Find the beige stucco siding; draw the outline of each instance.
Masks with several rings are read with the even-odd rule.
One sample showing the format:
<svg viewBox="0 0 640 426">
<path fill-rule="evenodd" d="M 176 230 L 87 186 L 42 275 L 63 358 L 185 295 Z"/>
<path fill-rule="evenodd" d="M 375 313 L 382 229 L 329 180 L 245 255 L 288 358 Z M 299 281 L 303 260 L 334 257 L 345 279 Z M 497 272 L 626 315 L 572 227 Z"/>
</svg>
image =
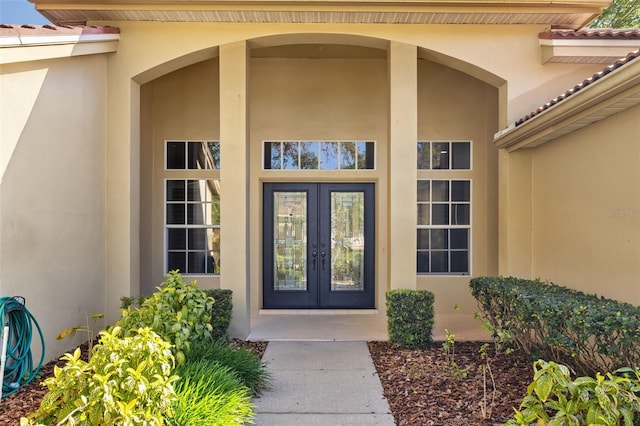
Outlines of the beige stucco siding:
<svg viewBox="0 0 640 426">
<path fill-rule="evenodd" d="M 255 58 L 250 63 L 251 122 L 250 141 L 250 173 L 255 177 L 250 180 L 250 246 L 254 248 L 251 264 L 251 304 L 254 315 L 262 304 L 262 252 L 259 248 L 262 243 L 262 183 L 282 181 L 360 181 L 377 183 L 376 202 L 376 254 L 377 264 L 383 266 L 376 269 L 376 305 L 384 304 L 386 265 L 382 260 L 387 251 L 387 238 L 385 232 L 387 198 L 384 189 L 386 184 L 387 116 L 387 86 L 386 61 L 378 59 L 295 59 L 277 58 L 265 59 Z M 376 169 L 358 172 L 352 171 L 274 171 L 262 170 L 262 140 L 370 140 L 376 142 Z"/>
<path fill-rule="evenodd" d="M 141 87 L 141 113 L 147 118 L 141 121 L 141 198 L 140 202 L 141 250 L 141 270 L 140 293 L 150 294 L 164 279 L 164 183 L 166 178 L 203 178 L 202 173 L 165 170 L 165 140 L 202 140 L 217 141 L 220 137 L 219 67 L 217 57 L 174 71 Z M 204 288 L 213 288 L 219 285 L 217 278 L 197 277 L 199 284 Z"/>
<path fill-rule="evenodd" d="M 324 181 L 360 180 L 377 182 L 377 307 L 382 307 L 384 289 L 397 285 L 437 290 L 437 312 L 444 315 L 459 303 L 463 310 L 454 315 L 470 319 L 476 305 L 467 292 L 468 277 L 416 278 L 412 267 L 394 269 L 390 243 L 394 236 L 416 233 L 412 216 L 393 209 L 415 212 L 415 160 L 405 154 L 415 150 L 415 137 L 400 137 L 405 133 L 428 139 L 467 139 L 473 141 L 473 171 L 465 173 L 473 180 L 472 275 L 497 273 L 498 218 L 497 193 L 498 157 L 491 140 L 494 132 L 537 107 L 541 99 L 551 98 L 597 70 L 598 65 L 541 65 L 537 34 L 545 29 L 541 26 L 455 26 L 252 24 L 113 22 L 121 29 L 120 51 L 109 59 L 109 92 L 107 114 L 107 224 L 113 237 L 108 244 L 108 310 L 112 312 L 120 295 L 156 286 L 162 254 L 161 197 L 157 144 L 172 137 L 170 127 L 208 139 L 223 138 L 221 127 L 226 127 L 239 151 L 230 151 L 229 156 L 248 151 L 249 165 L 240 162 L 249 189 L 239 185 L 240 193 L 226 189 L 224 152 L 222 169 L 223 200 L 242 202 L 249 216 L 227 216 L 231 222 L 222 224 L 222 235 L 241 224 L 249 231 L 244 249 L 222 255 L 222 277 L 198 279 L 203 286 L 231 287 L 238 294 L 248 292 L 253 313 L 261 306 L 261 182 L 268 180 L 305 180 Z M 377 154 L 376 170 L 359 174 L 262 172 L 262 140 L 275 139 L 375 139 Z M 233 108 L 247 106 L 248 116 L 216 123 L 215 116 L 224 116 L 228 111 L 215 109 L 216 95 L 210 85 L 216 85 L 215 65 L 207 72 L 201 63 L 221 56 L 223 50 L 231 54 L 241 44 L 247 48 L 248 64 L 239 53 L 223 69 L 231 79 L 235 68 L 248 78 L 248 92 L 237 86 L 241 98 L 233 98 Z M 387 59 L 251 58 L 252 49 L 305 43 L 362 46 L 386 51 Z M 416 62 L 430 64 L 418 68 L 417 121 L 398 98 L 411 74 L 405 66 L 389 66 L 390 58 L 407 63 L 405 57 L 392 55 L 416 51 Z M 225 255 L 238 260 L 238 253 L 250 253 L 248 264 L 238 263 L 233 271 L 246 271 L 247 282 L 224 275 Z M 404 249 L 393 250 L 398 259 L 410 259 L 414 254 L 412 238 Z M 147 143 L 152 143 L 155 166 L 147 165 Z M 390 127 L 394 116 L 404 119 L 402 127 Z M 185 101 L 190 106 L 162 105 L 177 99 Z M 151 257 L 144 249 L 145 244 L 152 244 Z M 199 96 L 196 80 L 207 96 Z M 165 81 L 160 77 L 180 69 Z M 395 152 L 399 163 L 388 162 Z M 202 125 L 210 111 L 212 122 Z M 200 123 L 188 130 L 195 117 Z M 467 326 L 477 328 L 476 322 L 466 321 Z M 399 202 L 390 199 L 404 192 Z M 152 185 L 152 196 L 144 193 Z M 399 192 L 391 188 L 412 189 Z M 248 146 L 242 145 L 247 134 Z"/>
<path fill-rule="evenodd" d="M 497 151 L 493 144 L 493 135 L 498 125 L 498 90 L 461 72 L 427 61 L 419 61 L 418 108 L 418 140 L 468 140 L 472 142 L 472 169 L 468 171 L 419 171 L 418 177 L 428 179 L 470 179 L 472 187 L 471 256 L 470 260 L 471 276 L 495 275 L 497 271 L 497 225 L 497 175 Z M 476 335 L 478 322 L 473 320 L 473 315 L 478 309 L 468 287 L 470 276 L 419 275 L 417 279 L 418 288 L 432 290 L 435 294 L 436 324 L 435 335 L 443 338 L 445 328 L 461 338 Z M 459 310 L 453 309 L 458 304 Z"/>
<path fill-rule="evenodd" d="M 86 322 L 87 315 L 104 312 L 105 308 L 105 137 L 106 57 L 92 56 L 26 62 L 2 66 L 0 70 L 0 123 L 2 158 L 0 197 L 0 295 L 5 296 L 25 296 L 27 308 L 33 313 L 46 335 L 47 359 L 54 358 L 88 337 L 79 335 L 75 340 L 56 341 L 54 337 L 65 328 Z M 39 350 L 36 342 L 36 357 Z"/>
<path fill-rule="evenodd" d="M 532 276 L 574 288 L 635 304 L 640 304 L 640 179 L 640 146 L 637 137 L 640 132 L 640 123 L 637 118 L 640 112 L 637 106 L 535 149 L 532 153 Z"/>
</svg>

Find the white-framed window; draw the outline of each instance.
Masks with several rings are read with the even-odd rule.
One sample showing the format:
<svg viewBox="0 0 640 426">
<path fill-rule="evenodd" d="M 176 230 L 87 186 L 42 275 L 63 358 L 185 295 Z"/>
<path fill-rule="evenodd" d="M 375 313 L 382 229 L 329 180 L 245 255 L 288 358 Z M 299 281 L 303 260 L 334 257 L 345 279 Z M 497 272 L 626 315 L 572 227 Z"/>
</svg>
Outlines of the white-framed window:
<svg viewBox="0 0 640 426">
<path fill-rule="evenodd" d="M 220 170 L 220 143 L 216 141 L 173 141 L 166 141 L 165 158 L 165 170 Z"/>
<path fill-rule="evenodd" d="M 220 194 L 220 144 L 215 141 L 185 141 L 171 140 L 165 142 L 164 211 L 164 222 L 165 272 L 178 270 L 185 275 L 218 275 L 220 271 Z"/>
<path fill-rule="evenodd" d="M 470 274 L 471 206 L 471 180 L 450 179 L 418 179 L 417 184 L 417 209 L 418 217 L 417 240 L 417 274 L 452 274 L 465 275 Z"/>
<path fill-rule="evenodd" d="M 471 153 L 471 141 L 419 141 L 417 148 L 417 166 L 418 170 L 470 170 L 472 162 Z"/>
<path fill-rule="evenodd" d="M 263 141 L 263 170 L 375 170 L 375 141 Z"/>
<path fill-rule="evenodd" d="M 472 219 L 471 198 L 472 141 L 436 141 L 418 141 L 417 146 L 417 273 L 421 275 L 469 275 L 471 271 L 471 223 Z"/>
</svg>

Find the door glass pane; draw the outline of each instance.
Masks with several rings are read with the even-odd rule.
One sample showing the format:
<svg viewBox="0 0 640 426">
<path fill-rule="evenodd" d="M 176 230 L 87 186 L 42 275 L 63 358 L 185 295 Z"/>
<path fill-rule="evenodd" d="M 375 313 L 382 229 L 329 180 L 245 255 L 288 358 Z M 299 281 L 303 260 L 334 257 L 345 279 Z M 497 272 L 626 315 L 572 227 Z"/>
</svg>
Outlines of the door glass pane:
<svg viewBox="0 0 640 426">
<path fill-rule="evenodd" d="M 364 206 L 364 192 L 331 192 L 331 291 L 350 290 L 364 291 L 364 286 Z"/>
<path fill-rule="evenodd" d="M 274 238 L 273 242 L 274 264 L 274 291 L 280 291 L 284 290 L 291 291 L 307 291 L 307 192 L 274 192 L 274 221 L 273 226 Z"/>
</svg>

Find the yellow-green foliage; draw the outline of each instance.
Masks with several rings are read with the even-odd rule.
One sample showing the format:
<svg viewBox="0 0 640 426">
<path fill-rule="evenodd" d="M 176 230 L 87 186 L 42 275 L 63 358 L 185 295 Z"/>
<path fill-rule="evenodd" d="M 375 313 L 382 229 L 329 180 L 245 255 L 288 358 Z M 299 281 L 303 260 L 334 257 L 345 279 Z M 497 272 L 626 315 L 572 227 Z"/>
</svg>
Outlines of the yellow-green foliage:
<svg viewBox="0 0 640 426">
<path fill-rule="evenodd" d="M 99 343 L 94 348 L 93 357 L 87 362 L 81 360 L 79 348 L 72 354 L 66 354 L 61 358 L 67 362 L 62 368 L 56 367 L 53 377 L 47 378 L 44 382 L 48 389 L 39 409 L 29 420 L 23 419 L 21 425 L 46 424 L 70 424 L 82 426 L 113 425 L 141 425 L 158 426 L 164 424 L 164 417 L 171 414 L 171 406 L 175 398 L 173 384 L 179 377 L 170 375 L 175 365 L 169 344 L 148 328 L 137 329 L 134 335 L 127 337 L 120 337 L 121 330 L 118 326 L 109 331 L 102 331 Z"/>
<path fill-rule="evenodd" d="M 571 380 L 568 368 L 561 364 L 540 360 L 534 363 L 534 381 L 528 386 L 527 394 L 513 418 L 504 425 L 511 426 L 546 425 L 553 426 L 585 426 L 589 425 L 612 426 L 624 425 L 631 426 L 640 424 L 640 369 L 623 368 L 605 375 L 598 373 L 593 377 L 581 377 Z"/>
<path fill-rule="evenodd" d="M 210 323 L 212 307 L 214 300 L 198 287 L 195 280 L 188 285 L 177 271 L 173 271 L 168 274 L 166 281 L 162 283 L 158 290 L 145 300 L 138 309 L 128 308 L 123 311 L 123 318 L 116 324 L 122 327 L 127 335 L 133 333 L 140 327 L 149 327 L 155 332 L 174 346 L 174 353 L 179 366 L 184 363 L 185 355 L 190 349 L 191 342 L 211 337 L 212 327 Z"/>
</svg>

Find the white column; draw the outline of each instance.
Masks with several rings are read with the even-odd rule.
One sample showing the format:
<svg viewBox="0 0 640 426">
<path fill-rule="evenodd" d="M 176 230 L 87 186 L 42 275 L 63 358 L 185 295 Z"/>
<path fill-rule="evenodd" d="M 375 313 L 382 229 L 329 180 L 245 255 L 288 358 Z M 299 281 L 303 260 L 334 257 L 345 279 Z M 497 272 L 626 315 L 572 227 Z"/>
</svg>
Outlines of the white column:
<svg viewBox="0 0 640 426">
<path fill-rule="evenodd" d="M 248 139 L 248 49 L 246 40 L 234 43 L 220 46 L 219 72 L 220 76 L 220 103 L 221 183 L 222 190 L 221 209 L 221 287 L 233 290 L 233 316 L 229 331 L 230 335 L 235 337 L 246 338 L 250 330 L 249 270 L 248 187 L 249 162 Z"/>
<path fill-rule="evenodd" d="M 416 289 L 416 261 L 417 191 L 416 187 L 417 169 L 417 47 L 397 42 L 390 42 L 388 61 L 389 90 L 390 94 L 389 109 L 389 202 L 388 206 L 389 222 L 389 289 L 403 288 Z"/>
</svg>

